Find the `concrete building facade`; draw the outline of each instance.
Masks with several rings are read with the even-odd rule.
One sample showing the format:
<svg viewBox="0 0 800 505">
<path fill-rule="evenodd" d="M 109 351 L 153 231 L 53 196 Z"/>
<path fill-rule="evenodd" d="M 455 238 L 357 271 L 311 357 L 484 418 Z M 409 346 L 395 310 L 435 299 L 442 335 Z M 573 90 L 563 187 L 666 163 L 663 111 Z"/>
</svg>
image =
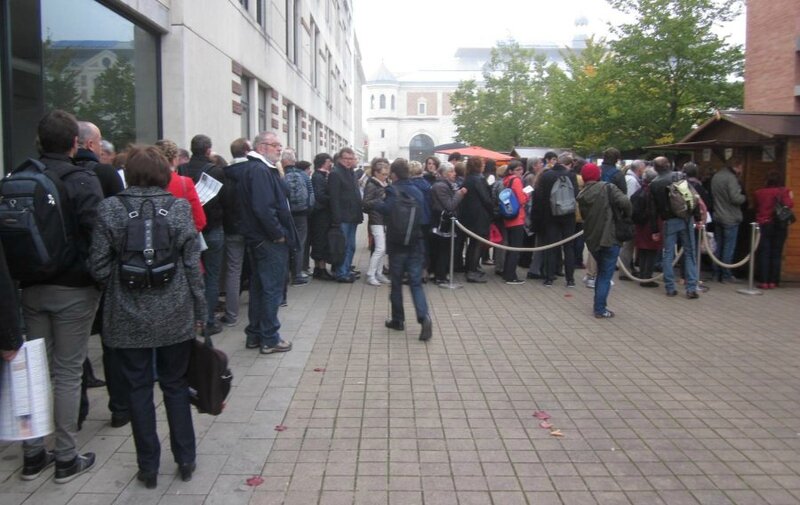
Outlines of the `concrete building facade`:
<svg viewBox="0 0 800 505">
<path fill-rule="evenodd" d="M 75 112 L 79 118 L 96 121 L 110 141 L 123 144 L 169 138 L 186 147 L 194 134 L 205 133 L 213 139 L 215 151 L 229 158 L 228 145 L 236 137 L 253 137 L 258 131 L 275 130 L 285 146 L 295 147 L 302 159 L 311 159 L 316 153 L 363 145 L 361 88 L 364 81 L 360 52 L 354 31 L 352 0 L 52 0 L 3 0 L 3 40 L 10 41 L 2 54 L 2 150 L 5 170 L 34 153 L 35 124 L 46 110 L 57 107 Z"/>
</svg>

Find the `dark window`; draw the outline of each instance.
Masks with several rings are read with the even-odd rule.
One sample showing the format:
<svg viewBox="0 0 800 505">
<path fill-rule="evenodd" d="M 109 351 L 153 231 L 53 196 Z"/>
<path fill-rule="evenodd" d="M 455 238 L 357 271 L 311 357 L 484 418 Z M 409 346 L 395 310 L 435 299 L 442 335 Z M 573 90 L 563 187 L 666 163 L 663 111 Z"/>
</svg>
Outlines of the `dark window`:
<svg viewBox="0 0 800 505">
<path fill-rule="evenodd" d="M 386 96 L 382 94 L 379 99 L 379 108 L 382 109 L 386 109 Z"/>
<path fill-rule="evenodd" d="M 395 110 L 395 97 L 393 94 L 391 97 L 391 110 Z"/>
<path fill-rule="evenodd" d="M 381 138 L 385 138 L 385 129 L 381 129 L 380 132 L 380 136 Z"/>
<path fill-rule="evenodd" d="M 242 89 L 242 94 L 240 100 L 242 109 L 241 120 L 241 135 L 246 138 L 250 138 L 250 102 L 249 104 L 250 96 L 250 85 L 251 79 L 243 75 L 241 79 Z"/>
<path fill-rule="evenodd" d="M 259 86 L 258 91 L 258 125 L 259 133 L 267 130 L 267 99 L 268 93 L 266 88 L 262 86 Z"/>
<path fill-rule="evenodd" d="M 11 0 L 4 3 L 8 18 L 3 20 L 10 44 L 9 79 L 3 78 L 4 94 L 9 100 L 2 105 L 6 123 L 14 126 L 4 129 L 5 167 L 14 166 L 35 153 L 34 141 L 37 123 L 46 110 L 60 108 L 74 113 L 78 118 L 94 122 L 99 127 L 104 138 L 121 148 L 132 142 L 152 143 L 159 138 L 158 37 L 94 0 L 75 0 L 67 3 L 62 0 Z"/>
</svg>

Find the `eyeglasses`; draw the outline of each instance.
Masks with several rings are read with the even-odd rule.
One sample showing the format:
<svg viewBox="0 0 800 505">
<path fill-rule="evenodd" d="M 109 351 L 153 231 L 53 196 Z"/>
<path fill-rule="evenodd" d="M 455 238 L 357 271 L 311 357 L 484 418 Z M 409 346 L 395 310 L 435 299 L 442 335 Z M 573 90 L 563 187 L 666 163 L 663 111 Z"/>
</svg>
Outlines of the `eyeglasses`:
<svg viewBox="0 0 800 505">
<path fill-rule="evenodd" d="M 266 145 L 274 148 L 278 148 L 282 147 L 282 144 L 281 143 L 273 142 L 272 143 L 268 142 L 262 142 L 258 144 L 261 144 Z"/>
</svg>

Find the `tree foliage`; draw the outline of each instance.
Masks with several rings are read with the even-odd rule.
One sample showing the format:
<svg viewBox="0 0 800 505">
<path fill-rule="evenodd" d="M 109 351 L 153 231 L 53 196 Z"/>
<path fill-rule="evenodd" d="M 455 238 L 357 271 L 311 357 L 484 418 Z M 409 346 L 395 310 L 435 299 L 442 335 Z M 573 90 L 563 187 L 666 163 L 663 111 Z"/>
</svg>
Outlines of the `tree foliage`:
<svg viewBox="0 0 800 505">
<path fill-rule="evenodd" d="M 135 141 L 136 137 L 135 124 L 135 98 L 134 75 L 133 67 L 127 59 L 119 58 L 98 76 L 95 82 L 94 92 L 90 100 L 79 107 L 79 118 L 95 123 L 101 131 L 104 137 L 109 139 L 116 145 L 124 146 Z"/>
<path fill-rule="evenodd" d="M 75 111 L 80 101 L 80 96 L 75 82 L 80 72 L 70 65 L 73 57 L 73 51 L 69 49 L 54 49 L 52 41 L 49 37 L 43 42 L 43 59 L 45 106 L 49 110 L 57 108 L 69 111 Z"/>
<path fill-rule="evenodd" d="M 545 58 L 519 46 L 516 41 L 508 41 L 493 49 L 491 59 L 484 72 L 484 85 L 480 86 L 474 81 L 463 81 L 451 97 L 458 140 L 496 150 L 510 150 L 513 146 L 532 143 L 542 134 L 540 119 L 546 112 Z"/>
<path fill-rule="evenodd" d="M 677 141 L 717 109 L 740 108 L 743 101 L 743 49 L 714 34 L 715 24 L 732 20 L 740 13 L 741 0 L 608 0 L 613 7 L 630 15 L 633 21 L 611 28 L 612 40 L 588 40 L 583 51 L 565 50 L 563 68 L 551 66 L 514 42 L 502 44 L 492 52 L 492 60 L 485 73 L 483 86 L 473 81 L 463 82 L 451 98 L 458 139 L 469 143 L 506 151 L 517 145 L 530 145 L 570 147 L 582 154 L 595 153 L 610 145 L 624 150 Z"/>
</svg>

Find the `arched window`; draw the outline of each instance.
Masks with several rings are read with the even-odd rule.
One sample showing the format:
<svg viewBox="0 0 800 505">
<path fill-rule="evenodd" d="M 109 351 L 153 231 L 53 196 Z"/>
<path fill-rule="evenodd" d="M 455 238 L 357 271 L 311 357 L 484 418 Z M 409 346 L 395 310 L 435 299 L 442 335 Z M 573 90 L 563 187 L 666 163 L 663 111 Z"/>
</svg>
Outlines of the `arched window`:
<svg viewBox="0 0 800 505">
<path fill-rule="evenodd" d="M 391 110 L 395 110 L 395 96 L 393 95 L 391 95 Z"/>
<path fill-rule="evenodd" d="M 409 144 L 409 159 L 422 162 L 429 156 L 433 155 L 434 143 L 430 136 L 423 134 L 418 134 L 412 138 Z"/>
<path fill-rule="evenodd" d="M 381 94 L 379 100 L 379 105 L 380 109 L 386 109 L 386 96 L 383 94 Z"/>
<path fill-rule="evenodd" d="M 373 95 L 371 95 L 370 100 L 370 109 L 374 109 L 375 107 L 375 96 Z"/>
</svg>

